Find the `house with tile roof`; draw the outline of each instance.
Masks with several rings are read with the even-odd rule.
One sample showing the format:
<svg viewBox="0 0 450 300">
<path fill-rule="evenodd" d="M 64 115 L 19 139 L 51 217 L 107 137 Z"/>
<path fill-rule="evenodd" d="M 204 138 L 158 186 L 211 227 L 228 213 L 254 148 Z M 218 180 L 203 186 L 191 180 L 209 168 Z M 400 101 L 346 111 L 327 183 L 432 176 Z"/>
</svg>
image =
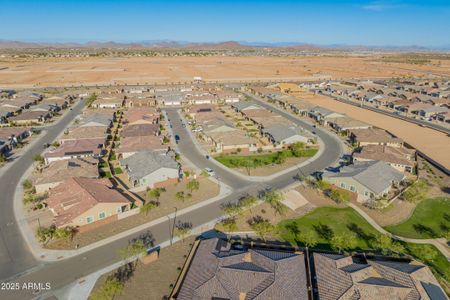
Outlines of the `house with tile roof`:
<svg viewBox="0 0 450 300">
<path fill-rule="evenodd" d="M 429 268 L 421 263 L 416 262 L 384 260 L 380 259 L 365 259 L 337 254 L 320 253 L 316 252 L 312 254 L 313 260 L 315 279 L 314 284 L 317 290 L 316 297 L 321 300 L 361 299 L 368 300 L 390 299 L 409 300 L 420 300 L 424 299 L 437 300 L 449 300 Z"/>
<path fill-rule="evenodd" d="M 78 158 L 55 161 L 43 168 L 40 173 L 35 175 L 32 180 L 33 185 L 37 194 L 42 193 L 54 188 L 60 184 L 65 180 L 74 177 L 95 178 L 99 178 L 98 164 L 98 160 L 87 157 L 88 158 Z"/>
<path fill-rule="evenodd" d="M 354 129 L 350 130 L 350 134 L 349 138 L 352 143 L 357 145 L 358 147 L 362 147 L 368 145 L 382 145 L 394 147 L 403 147 L 403 140 L 398 138 L 386 131 L 379 128 L 375 128 L 371 128 L 363 129 Z"/>
<path fill-rule="evenodd" d="M 117 190 L 116 190 L 109 180 L 105 179 L 96 179 L 75 177 L 67 179 L 56 187 L 50 190 L 46 203 L 54 216 L 54 223 L 57 227 L 74 226 L 83 226 L 124 212 L 130 210 L 131 202 Z"/>
<path fill-rule="evenodd" d="M 280 299 L 286 300 L 295 299 L 308 299 L 307 276 L 305 265 L 305 258 L 304 253 L 254 248 L 236 250 L 227 241 L 216 238 L 198 241 L 193 257 L 185 264 L 186 269 L 182 271 L 183 276 L 179 278 L 179 283 L 171 298 L 180 300 L 205 299 Z"/>
<path fill-rule="evenodd" d="M 362 161 L 372 161 L 377 160 L 384 161 L 392 167 L 402 172 L 413 172 L 416 165 L 415 156 L 415 150 L 406 148 L 404 147 L 400 148 L 381 145 L 369 145 L 362 148 L 361 151 L 353 153 L 353 162 Z"/>
<path fill-rule="evenodd" d="M 54 161 L 67 159 L 92 157 L 97 159 L 103 154 L 104 150 L 103 148 L 105 139 L 96 139 L 84 139 L 70 140 L 66 141 L 56 148 L 45 153 L 44 158 L 47 164 Z"/>
</svg>

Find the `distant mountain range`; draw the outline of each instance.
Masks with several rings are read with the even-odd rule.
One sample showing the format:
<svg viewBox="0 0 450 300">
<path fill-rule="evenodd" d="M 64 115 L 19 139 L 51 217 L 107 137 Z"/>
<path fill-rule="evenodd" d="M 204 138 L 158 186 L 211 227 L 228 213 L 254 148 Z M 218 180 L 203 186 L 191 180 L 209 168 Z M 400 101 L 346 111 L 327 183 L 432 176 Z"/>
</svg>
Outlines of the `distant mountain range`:
<svg viewBox="0 0 450 300">
<path fill-rule="evenodd" d="M 214 43 L 198 43 L 181 41 L 163 40 L 147 40 L 127 43 L 110 41 L 106 42 L 91 41 L 84 43 L 76 43 L 66 42 L 62 43 L 42 42 L 32 42 L 5 40 L 0 40 L 0 49 L 28 49 L 32 48 L 41 49 L 49 48 L 62 49 L 69 48 L 102 49 L 120 49 L 124 48 L 129 49 L 150 48 L 159 49 L 214 50 L 246 50 L 269 49 L 294 50 L 307 50 L 311 51 L 318 50 L 330 50 L 334 49 L 338 50 L 359 51 L 397 51 L 401 52 L 414 51 L 450 51 L 450 45 L 439 47 L 405 46 L 375 46 L 334 44 L 330 45 L 317 45 L 295 42 L 280 42 L 276 43 L 262 42 L 229 41 Z"/>
</svg>

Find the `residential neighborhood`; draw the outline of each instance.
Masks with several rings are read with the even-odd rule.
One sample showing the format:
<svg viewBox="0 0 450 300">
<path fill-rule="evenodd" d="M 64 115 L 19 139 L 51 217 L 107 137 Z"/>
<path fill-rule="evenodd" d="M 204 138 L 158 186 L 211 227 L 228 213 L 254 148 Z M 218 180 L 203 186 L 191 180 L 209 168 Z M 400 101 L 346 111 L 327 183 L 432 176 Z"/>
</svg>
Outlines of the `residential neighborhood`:
<svg viewBox="0 0 450 300">
<path fill-rule="evenodd" d="M 251 241 L 236 243 L 219 237 L 195 240 L 191 249 L 170 292 L 172 299 L 215 298 L 251 298 L 258 295 L 265 299 L 340 299 L 360 295 L 372 300 L 385 293 L 407 300 L 431 294 L 446 297 L 439 282 L 427 266 L 396 250 L 381 257 L 362 258 L 349 252 L 343 253 L 353 238 L 339 246 L 334 246 L 340 236 L 326 238 L 328 227 L 313 227 L 316 234 L 307 233 L 312 244 L 317 237 L 331 243 L 333 252 L 311 252 L 306 248 L 292 249 L 279 246 L 267 247 L 268 242 L 277 244 L 277 239 L 289 241 L 293 229 L 283 223 L 286 218 L 306 218 L 317 209 L 326 209 L 328 205 L 340 207 L 357 207 L 375 219 L 391 206 L 393 219 L 403 203 L 423 192 L 425 179 L 439 171 L 430 168 L 428 158 L 418 155 L 419 151 L 399 137 L 384 129 L 309 102 L 318 95 L 314 93 L 305 94 L 306 84 L 281 84 L 231 86 L 197 83 L 192 85 L 174 85 L 137 88 L 100 88 L 84 93 L 78 90 L 71 99 L 60 96 L 30 98 L 36 101 L 5 117 L 6 125 L 0 128 L 4 158 L 18 153 L 28 140 L 34 138 L 52 120 L 19 124 L 14 117 L 45 113 L 56 122 L 80 102 L 79 111 L 52 141 L 43 145 L 42 154 L 35 156 L 32 174 L 23 181 L 23 213 L 36 240 L 42 248 L 52 251 L 67 251 L 81 249 L 168 216 L 173 218 L 170 239 L 184 239 L 194 228 L 187 222 L 176 221 L 178 211 L 209 204 L 212 199 L 226 199 L 232 190 L 244 183 L 248 185 L 247 194 L 240 194 L 237 204 L 223 203 L 220 209 L 224 215 L 215 222 L 215 231 L 238 238 L 234 231 L 252 231 Z M 254 194 L 263 182 L 285 182 L 286 178 L 295 178 L 292 187 L 281 191 L 268 187 Z M 306 174 L 302 169 L 326 156 L 326 165 Z M 158 259 L 164 260 L 151 250 L 142 259 L 144 265 Z M 409 281 L 399 281 L 389 274 L 403 272 Z M 369 246 L 376 248 L 381 236 L 372 236 Z M 299 236 L 301 246 L 310 242 L 303 235 Z M 251 273 L 252 279 L 239 282 Z M 280 235 L 273 234 L 277 225 Z M 77 98 L 77 93 L 86 97 Z"/>
</svg>

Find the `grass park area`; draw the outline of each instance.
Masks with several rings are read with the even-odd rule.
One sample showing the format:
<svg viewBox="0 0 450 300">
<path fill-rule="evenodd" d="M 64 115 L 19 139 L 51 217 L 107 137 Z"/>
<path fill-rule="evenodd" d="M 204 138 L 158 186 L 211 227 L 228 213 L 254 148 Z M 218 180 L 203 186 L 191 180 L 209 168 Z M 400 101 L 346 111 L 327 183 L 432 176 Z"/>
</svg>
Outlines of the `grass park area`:
<svg viewBox="0 0 450 300">
<path fill-rule="evenodd" d="M 425 238 L 450 237 L 450 198 L 439 197 L 441 198 L 425 199 L 418 204 L 410 218 L 400 224 L 386 227 L 385 229 L 394 234 L 401 236 L 412 238 Z"/>
<path fill-rule="evenodd" d="M 367 250 L 377 248 L 377 237 L 380 234 L 356 212 L 350 208 L 320 207 L 298 219 L 282 221 L 278 225 L 279 235 L 284 239 L 293 244 L 302 244 L 302 235 L 312 234 L 317 242 L 314 248 L 329 250 L 334 248 L 333 244 L 338 236 L 345 238 L 347 245 L 353 244 L 345 250 L 350 251 L 362 249 Z M 450 263 L 433 245 L 424 245 L 405 243 L 400 243 L 403 247 L 402 253 L 411 255 L 430 266 L 434 272 L 441 280 L 444 279 L 448 282 L 444 286 L 449 287 L 448 283 L 450 280 Z"/>
<path fill-rule="evenodd" d="M 330 242 L 334 235 L 340 235 L 355 236 L 356 243 L 354 249 L 368 249 L 372 248 L 371 242 L 375 237 L 378 232 L 351 208 L 320 207 L 298 219 L 294 220 L 288 220 L 280 222 L 278 226 L 283 239 L 288 241 L 293 244 L 298 243 L 298 238 L 302 233 L 309 232 L 313 232 L 317 239 L 317 247 L 323 249 L 331 250 L 331 246 Z"/>
<path fill-rule="evenodd" d="M 274 164 L 281 164 L 285 162 L 287 158 L 296 157 L 312 157 L 317 153 L 318 149 L 312 148 L 305 148 L 295 152 L 289 149 L 284 150 L 272 153 L 265 154 L 247 155 L 221 155 L 214 158 L 227 167 L 232 168 L 238 168 L 243 167 L 254 168 L 261 167 Z"/>
</svg>

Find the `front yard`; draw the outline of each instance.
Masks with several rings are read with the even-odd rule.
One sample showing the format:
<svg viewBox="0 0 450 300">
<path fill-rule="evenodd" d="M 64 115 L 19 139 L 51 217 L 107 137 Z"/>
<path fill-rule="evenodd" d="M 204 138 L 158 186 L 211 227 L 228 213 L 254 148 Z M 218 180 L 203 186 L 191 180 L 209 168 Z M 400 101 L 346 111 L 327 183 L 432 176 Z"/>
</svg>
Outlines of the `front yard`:
<svg viewBox="0 0 450 300">
<path fill-rule="evenodd" d="M 174 206 L 179 210 L 214 197 L 218 195 L 219 191 L 219 187 L 217 183 L 213 182 L 206 177 L 198 177 L 199 189 L 191 192 L 186 188 L 186 180 L 177 184 L 166 187 L 164 192 L 160 192 L 159 198 L 150 197 L 149 193 L 144 192 L 140 195 L 147 201 L 156 201 L 160 203 L 147 212 L 139 212 L 135 215 L 104 225 L 90 231 L 75 234 L 72 240 L 68 239 L 53 240 L 46 245 L 47 248 L 54 249 L 75 249 L 77 245 L 82 247 L 133 228 L 148 222 L 167 215 L 174 212 Z M 180 192 L 184 192 L 184 198 L 176 195 Z M 186 196 L 190 193 L 191 197 Z"/>
</svg>

